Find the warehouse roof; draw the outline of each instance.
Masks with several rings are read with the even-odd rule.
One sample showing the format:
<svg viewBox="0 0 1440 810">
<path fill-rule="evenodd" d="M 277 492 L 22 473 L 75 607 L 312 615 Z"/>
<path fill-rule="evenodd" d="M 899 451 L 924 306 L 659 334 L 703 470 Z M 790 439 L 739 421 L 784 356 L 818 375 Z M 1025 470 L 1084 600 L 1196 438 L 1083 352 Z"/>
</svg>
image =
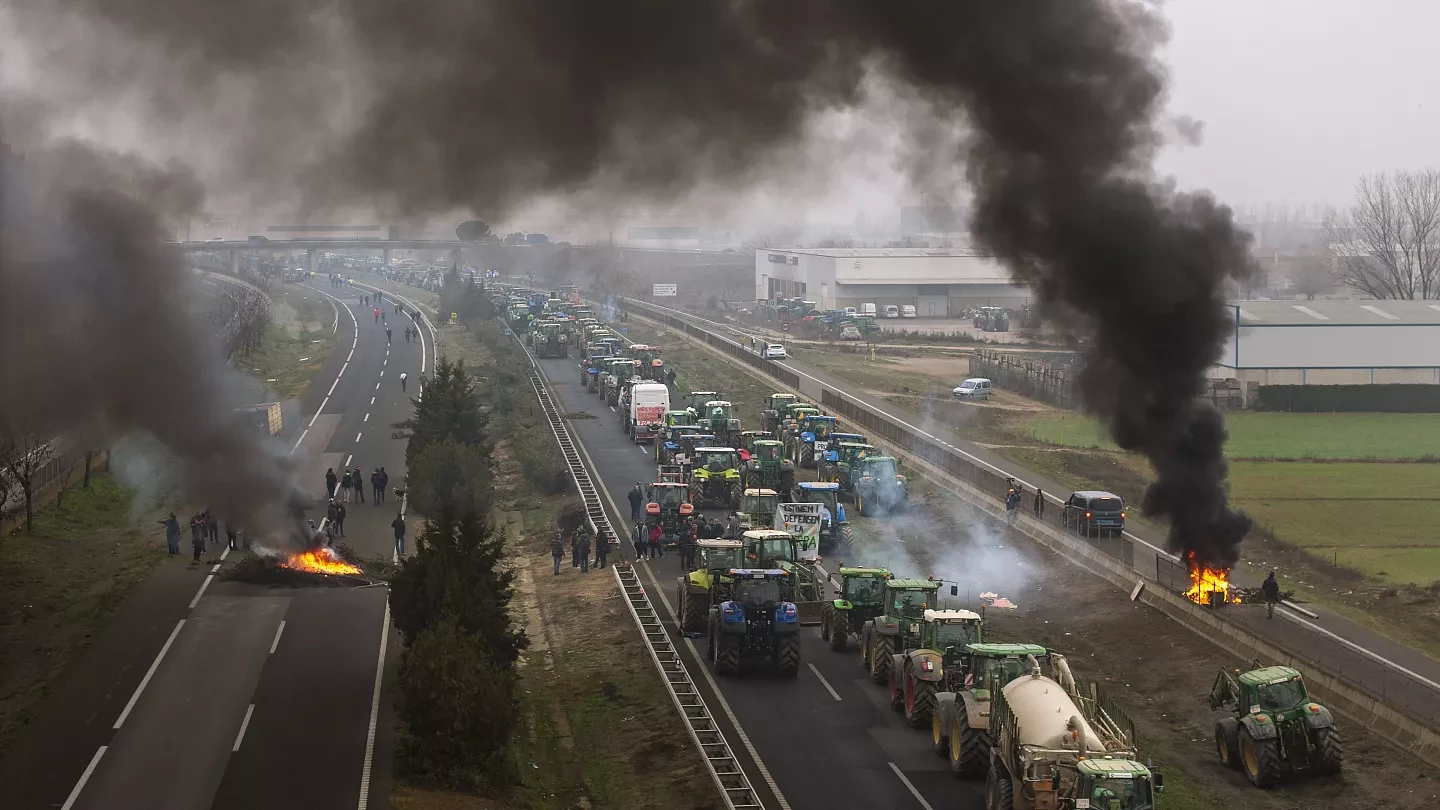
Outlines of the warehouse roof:
<svg viewBox="0 0 1440 810">
<path fill-rule="evenodd" d="M 1240 326 L 1277 326 L 1416 325 L 1440 325 L 1440 302 L 1419 300 L 1317 300 L 1313 301 L 1235 301 L 1230 304 L 1239 307 Z"/>
</svg>

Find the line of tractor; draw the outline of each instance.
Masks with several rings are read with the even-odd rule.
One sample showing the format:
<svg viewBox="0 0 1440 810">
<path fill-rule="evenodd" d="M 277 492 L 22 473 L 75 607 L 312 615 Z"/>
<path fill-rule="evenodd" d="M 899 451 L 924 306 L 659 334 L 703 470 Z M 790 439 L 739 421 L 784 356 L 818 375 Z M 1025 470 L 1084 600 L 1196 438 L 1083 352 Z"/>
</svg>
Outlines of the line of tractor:
<svg viewBox="0 0 1440 810">
<path fill-rule="evenodd" d="M 853 641 L 864 676 L 888 691 L 890 705 L 911 727 L 930 730 L 935 752 L 958 778 L 986 780 L 987 810 L 1145 810 L 1156 806 L 1164 778 L 1144 761 L 1130 720 L 1097 685 L 1077 679 L 1063 654 L 1038 644 L 995 640 L 983 600 L 978 611 L 943 604 L 943 588 L 955 603 L 959 588 L 939 580 L 898 577 L 884 567 L 840 565 L 830 581 L 816 570 L 821 559 L 855 556 L 847 503 L 862 517 L 881 516 L 905 510 L 909 492 L 899 461 L 861 434 L 843 432 L 837 419 L 793 394 L 776 392 L 766 399 L 757 430 L 746 430 L 733 406 L 721 392 L 695 390 L 672 402 L 673 369 L 666 369 L 658 346 L 628 343 L 584 307 L 576 290 L 544 296 L 499 284 L 495 301 L 539 357 L 565 357 L 577 346 L 581 384 L 618 410 L 622 430 L 636 442 L 653 442 L 658 474 L 645 491 L 642 531 L 670 546 L 685 545 L 685 572 L 677 578 L 675 594 L 680 632 L 704 639 L 705 660 L 717 675 L 734 676 L 769 669 L 784 677 L 796 677 L 802 665 L 801 626 L 816 625 L 831 654 L 846 653 Z M 1221 671 L 1209 698 L 1212 708 L 1223 713 L 1214 727 L 1217 755 L 1260 788 L 1273 788 L 1291 773 L 1338 773 L 1344 751 L 1329 710 L 1311 700 L 1297 670 L 1256 663 L 1244 671 Z M 705 517 L 706 508 L 728 510 L 727 524 Z"/>
</svg>

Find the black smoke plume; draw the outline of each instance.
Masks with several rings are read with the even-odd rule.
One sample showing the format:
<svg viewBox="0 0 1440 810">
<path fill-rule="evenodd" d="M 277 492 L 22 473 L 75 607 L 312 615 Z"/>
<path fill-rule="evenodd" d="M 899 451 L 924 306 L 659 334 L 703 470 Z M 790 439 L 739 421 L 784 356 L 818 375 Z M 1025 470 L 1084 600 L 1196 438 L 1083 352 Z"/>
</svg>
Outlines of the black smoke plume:
<svg viewBox="0 0 1440 810">
<path fill-rule="evenodd" d="M 220 399 L 218 345 L 190 319 L 187 298 L 193 291 L 178 255 L 163 246 L 166 235 L 157 214 L 193 210 L 202 192 L 185 170 L 162 168 L 75 142 L 8 147 L 0 139 L 0 380 L 0 426 L 46 439 L 83 429 L 86 440 L 145 431 L 158 439 L 176 456 L 181 497 L 256 535 L 297 530 L 303 501 L 291 488 L 287 461 L 257 439 L 251 428 Z"/>
<path fill-rule="evenodd" d="M 618 200 L 662 202 L 701 188 L 743 188 L 800 142 L 814 114 L 857 104 L 866 78 L 879 73 L 915 94 L 925 121 L 903 120 L 910 147 L 906 169 L 920 188 L 932 185 L 956 126 L 967 134 L 960 151 L 970 182 L 973 235 L 1054 309 L 1086 321 L 1094 334 L 1082 387 L 1086 406 L 1106 420 L 1119 445 L 1148 456 L 1158 475 L 1143 504 L 1147 512 L 1171 521 L 1173 545 L 1214 566 L 1231 565 L 1250 522 L 1226 505 L 1222 417 L 1196 400 L 1230 325 L 1224 306 L 1227 283 L 1251 272 L 1246 241 L 1226 209 L 1204 194 L 1180 194 L 1156 180 L 1152 159 L 1162 140 L 1165 75 L 1155 56 L 1165 28 L 1148 6 L 1133 0 L 688 0 L 552 0 L 394 3 L 388 0 L 266 1 L 267 12 L 219 0 L 59 0 L 30 6 L 32 21 L 59 7 L 94 15 L 152 49 L 164 48 L 187 68 L 170 72 L 154 106 L 169 110 L 178 96 L 203 105 L 238 74 L 274 76 L 278 66 L 307 74 L 343 63 L 346 81 L 371 89 L 354 126 L 341 132 L 311 121 L 322 139 L 302 176 L 309 194 L 324 201 L 362 197 L 404 214 L 469 210 L 491 222 L 536 196 L 602 189 Z M 291 93 L 279 92 L 255 123 L 258 132 L 296 131 L 269 126 L 314 114 Z M 340 39 L 345 47 L 326 55 L 322 47 Z"/>
</svg>

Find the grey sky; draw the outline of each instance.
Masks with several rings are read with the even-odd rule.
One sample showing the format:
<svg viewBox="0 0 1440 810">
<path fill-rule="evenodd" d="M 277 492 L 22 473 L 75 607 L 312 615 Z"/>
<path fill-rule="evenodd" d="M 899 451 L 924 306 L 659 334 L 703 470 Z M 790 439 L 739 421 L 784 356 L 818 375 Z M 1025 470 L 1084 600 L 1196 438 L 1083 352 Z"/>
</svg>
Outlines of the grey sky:
<svg viewBox="0 0 1440 810">
<path fill-rule="evenodd" d="M 1435 146 L 1440 120 L 1440 54 L 1435 47 L 1435 32 L 1440 29 L 1440 3 L 1412 0 L 1168 0 L 1163 8 L 1172 25 L 1172 39 L 1163 57 L 1172 69 L 1172 111 L 1205 122 L 1202 145 L 1166 153 L 1160 169 L 1174 174 L 1183 186 L 1207 187 L 1232 204 L 1348 202 L 1356 177 L 1362 173 L 1437 166 Z"/>
</svg>

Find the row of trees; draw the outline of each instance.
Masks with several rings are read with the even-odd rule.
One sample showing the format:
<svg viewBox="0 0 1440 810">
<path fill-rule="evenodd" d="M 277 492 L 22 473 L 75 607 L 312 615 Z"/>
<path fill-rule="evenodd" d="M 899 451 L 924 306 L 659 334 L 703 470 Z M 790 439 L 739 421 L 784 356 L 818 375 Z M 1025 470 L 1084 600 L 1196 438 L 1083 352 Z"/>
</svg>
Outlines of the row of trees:
<svg viewBox="0 0 1440 810">
<path fill-rule="evenodd" d="M 1440 170 L 1429 169 L 1365 176 L 1357 183 L 1355 203 L 1346 211 L 1329 213 L 1324 220 L 1324 231 L 1330 258 L 1330 272 L 1334 281 L 1365 296 L 1381 299 L 1440 299 Z"/>
<path fill-rule="evenodd" d="M 405 650 L 399 683 L 404 731 L 399 744 L 402 765 L 412 778 L 446 787 L 474 790 L 508 781 L 505 753 L 519 718 L 515 664 L 527 641 L 513 625 L 509 612 L 513 575 L 501 565 L 505 539 L 487 520 L 492 504 L 491 444 L 475 381 L 463 363 L 441 360 L 411 419 L 401 424 L 409 433 L 407 452 L 409 503 L 425 517 L 413 555 L 405 559 L 391 583 L 391 610 Z"/>
</svg>

